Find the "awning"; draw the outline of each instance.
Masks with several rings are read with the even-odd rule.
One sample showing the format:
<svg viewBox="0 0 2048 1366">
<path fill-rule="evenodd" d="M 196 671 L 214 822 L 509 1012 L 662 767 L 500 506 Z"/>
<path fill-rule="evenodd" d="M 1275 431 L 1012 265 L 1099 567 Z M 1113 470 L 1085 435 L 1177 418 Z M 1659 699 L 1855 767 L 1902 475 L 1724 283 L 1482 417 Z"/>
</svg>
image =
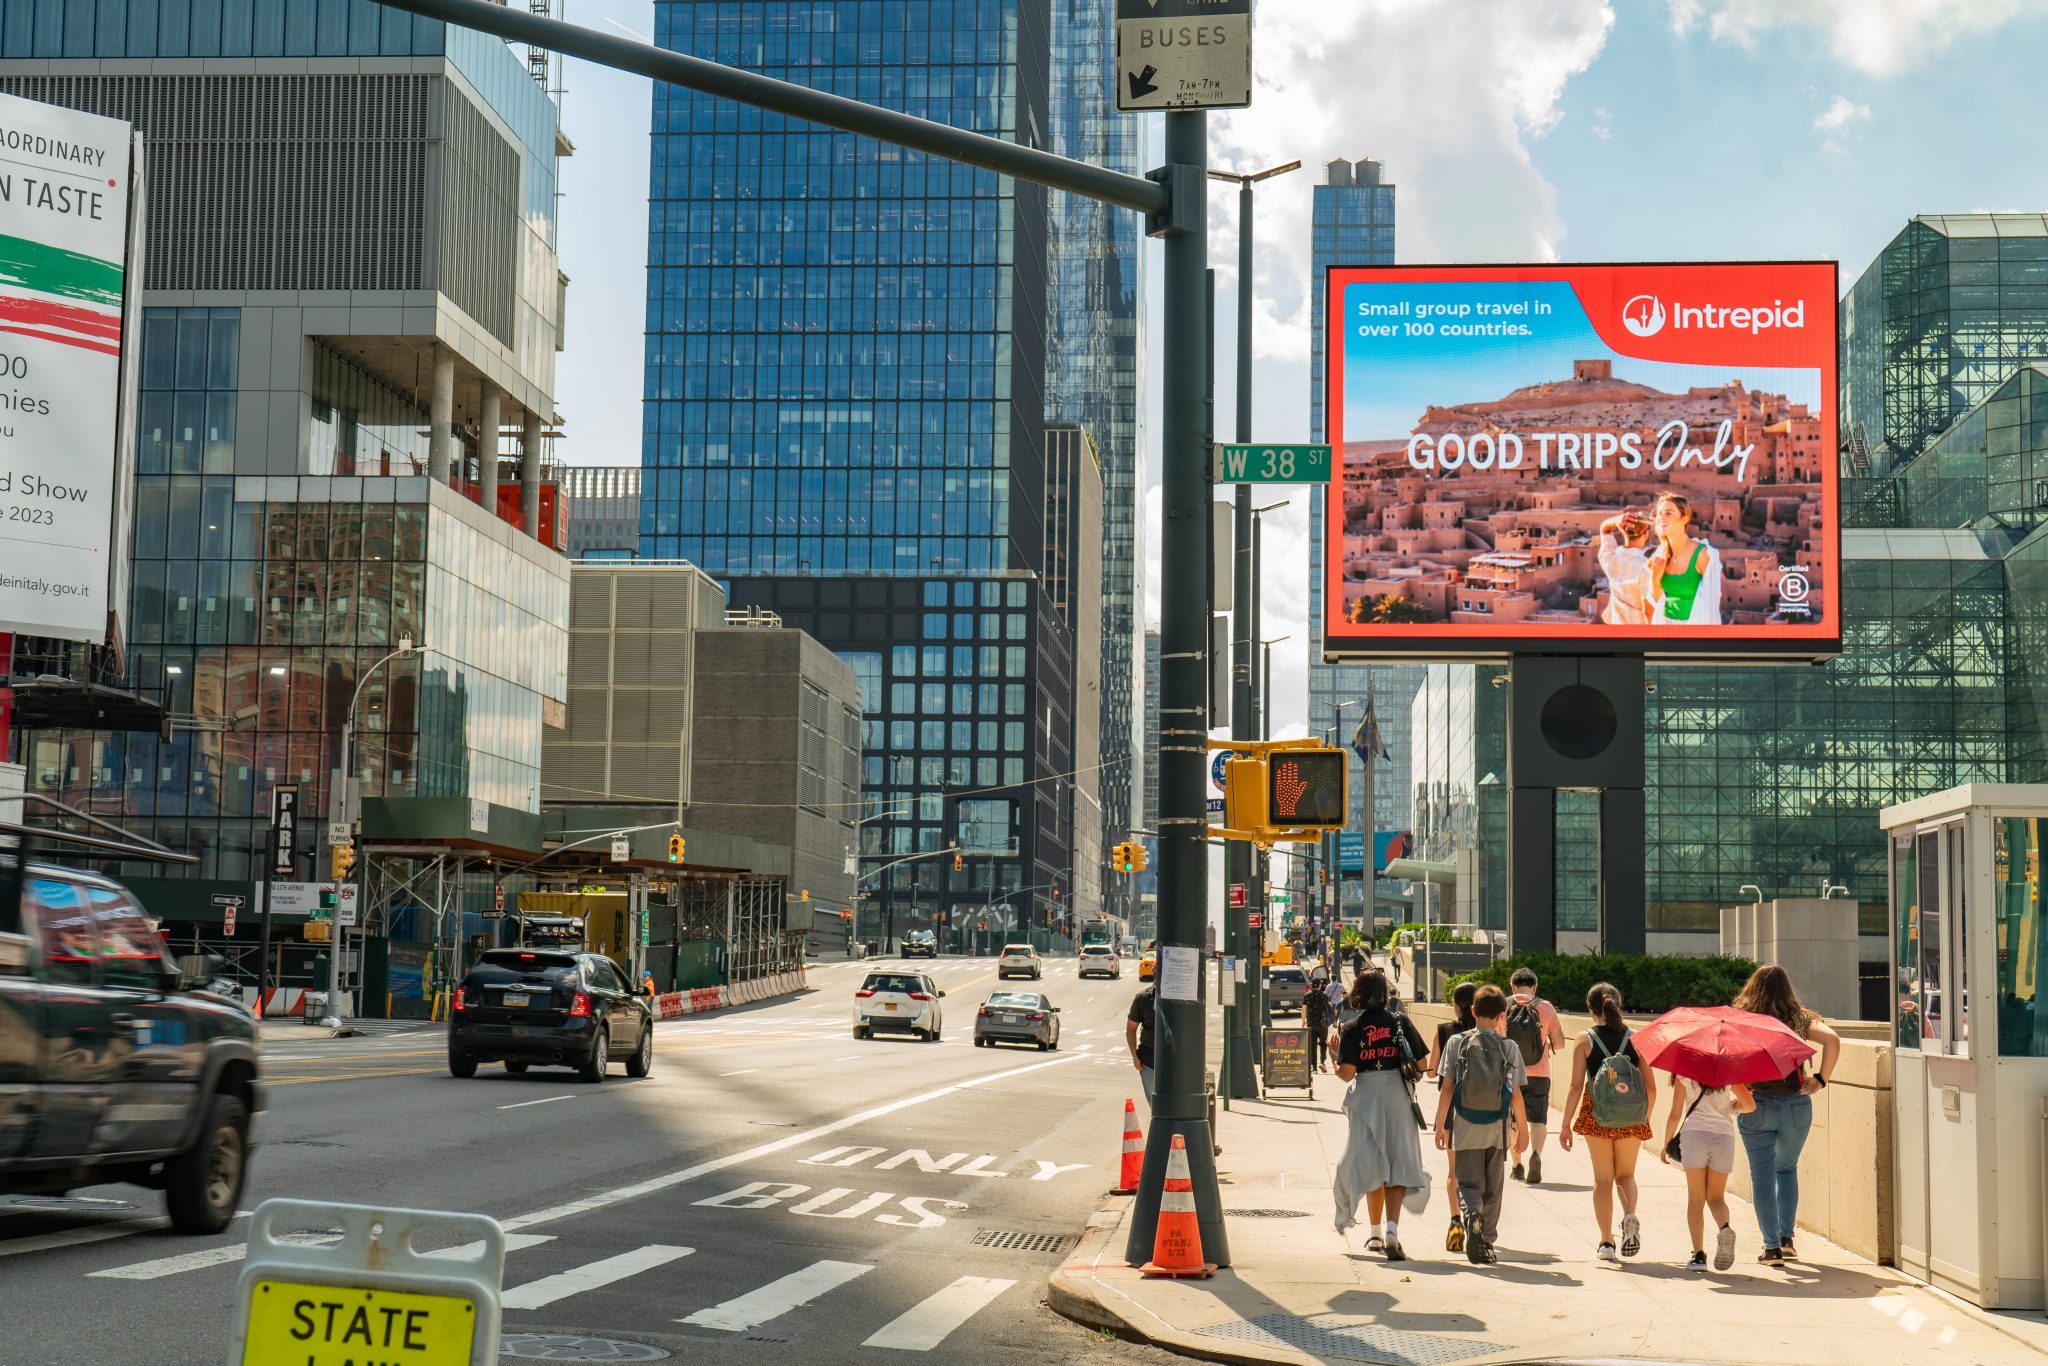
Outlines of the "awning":
<svg viewBox="0 0 2048 1366">
<path fill-rule="evenodd" d="M 1455 886 L 1457 882 L 1456 865 L 1446 862 L 1435 862 L 1410 858 L 1391 859 L 1385 866 L 1382 876 L 1392 879 L 1427 883 L 1439 886 Z"/>
</svg>

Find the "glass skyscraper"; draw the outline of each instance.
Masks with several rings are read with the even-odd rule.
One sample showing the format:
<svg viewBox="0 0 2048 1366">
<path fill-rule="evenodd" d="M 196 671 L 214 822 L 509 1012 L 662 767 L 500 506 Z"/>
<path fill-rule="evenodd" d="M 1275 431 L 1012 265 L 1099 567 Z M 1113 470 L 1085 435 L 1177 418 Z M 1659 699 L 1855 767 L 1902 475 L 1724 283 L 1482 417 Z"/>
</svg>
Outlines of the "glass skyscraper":
<svg viewBox="0 0 2048 1366">
<path fill-rule="evenodd" d="M 1369 689 L 1388 758 L 1373 763 L 1373 825 L 1386 831 L 1408 828 L 1410 817 L 1409 705 L 1424 671 L 1418 666 L 1361 666 L 1323 663 L 1324 508 L 1320 496 L 1310 499 L 1308 734 L 1347 745 L 1362 716 Z M 1337 160 L 1326 166 L 1326 182 L 1314 187 L 1312 204 L 1310 440 L 1325 440 L 1325 283 L 1327 270 L 1334 266 L 1392 264 L 1395 250 L 1395 185 L 1385 182 L 1380 162 Z M 1351 831 L 1364 831 L 1366 819 L 1364 765 L 1353 755 Z M 1368 915 L 1364 881 L 1342 883 L 1346 916 Z M 1362 847 L 1368 851 L 1374 846 L 1369 832 Z"/>
<path fill-rule="evenodd" d="M 1062 784 L 1096 783 L 1111 828 L 1130 810 L 1129 780 L 1071 774 L 1029 719 L 1072 712 L 1072 644 L 1045 594 L 1045 425 L 1051 417 L 1083 425 L 1102 453 L 1106 523 L 1128 523 L 1135 444 L 1136 230 L 1024 183 L 681 90 L 657 86 L 653 112 L 641 549 L 648 559 L 687 559 L 730 584 L 734 603 L 774 610 L 853 661 L 866 689 L 864 853 L 876 858 L 942 848 L 972 824 L 1012 839 L 1013 857 L 980 859 L 956 873 L 933 859 L 890 874 L 881 901 L 930 883 L 918 916 L 989 893 L 1057 882 L 1069 874 L 1034 810 Z M 983 133 L 1101 159 L 1136 158 L 1135 135 L 1108 111 L 1108 14 L 1071 7 L 1055 13 L 1011 0 L 737 0 L 659 0 L 656 39 L 665 46 Z M 1103 774 L 1129 773 L 1129 683 L 1131 567 L 1114 561 L 1127 536 L 1105 534 L 1105 598 L 1123 593 L 1126 621 L 1104 608 Z"/>
</svg>

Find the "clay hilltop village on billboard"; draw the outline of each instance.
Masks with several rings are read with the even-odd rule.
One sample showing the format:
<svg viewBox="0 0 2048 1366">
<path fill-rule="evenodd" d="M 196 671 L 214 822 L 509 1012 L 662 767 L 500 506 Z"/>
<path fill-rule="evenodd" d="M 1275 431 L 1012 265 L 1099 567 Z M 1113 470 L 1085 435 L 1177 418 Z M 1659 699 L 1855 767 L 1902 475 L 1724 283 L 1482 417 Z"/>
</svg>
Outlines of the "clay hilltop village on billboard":
<svg viewBox="0 0 2048 1366">
<path fill-rule="evenodd" d="M 1333 334 L 1344 336 L 1343 359 L 1332 366 L 1330 413 L 1342 472 L 1333 490 L 1329 634 L 1349 647 L 1396 654 L 1406 641 L 1465 651 L 1498 648 L 1501 640 L 1632 637 L 1649 654 L 1784 638 L 1807 646 L 1836 633 L 1834 414 L 1821 409 L 1833 386 L 1834 315 L 1830 267 L 1648 267 L 1566 267 L 1349 270 L 1332 273 Z M 1798 293 L 1777 279 L 1755 304 L 1727 304 L 1749 280 L 1790 272 Z"/>
</svg>

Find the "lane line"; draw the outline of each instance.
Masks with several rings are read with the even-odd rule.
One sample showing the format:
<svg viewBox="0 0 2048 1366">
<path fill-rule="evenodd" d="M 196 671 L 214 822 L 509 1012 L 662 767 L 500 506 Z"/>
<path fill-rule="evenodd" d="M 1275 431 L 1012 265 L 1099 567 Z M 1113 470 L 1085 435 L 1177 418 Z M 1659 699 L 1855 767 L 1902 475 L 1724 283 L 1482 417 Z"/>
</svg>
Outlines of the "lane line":
<svg viewBox="0 0 2048 1366">
<path fill-rule="evenodd" d="M 970 1276 L 962 1276 L 895 1319 L 865 1340 L 863 1346 L 911 1351 L 930 1351 L 1003 1292 L 1016 1284 L 1015 1280 Z"/>
<path fill-rule="evenodd" d="M 67 1246 L 81 1245 L 118 1238 L 170 1226 L 168 1218 L 154 1217 L 94 1224 L 0 1242 L 0 1257 L 18 1255 Z"/>
<path fill-rule="evenodd" d="M 744 1332 L 800 1307 L 872 1270 L 871 1265 L 824 1260 L 721 1304 L 692 1313 L 677 1322 L 731 1332 Z"/>
<path fill-rule="evenodd" d="M 506 1110 L 550 1103 L 557 1101 L 570 1100 L 577 1098 L 575 1094 L 563 1094 L 529 1101 L 499 1106 L 498 1110 Z"/>
<path fill-rule="evenodd" d="M 508 1231 L 528 1228 L 647 1196 L 707 1175 L 790 1149 L 900 1111 L 940 1100 L 947 1096 L 993 1082 L 1005 1081 L 1039 1070 L 1084 1061 L 1083 1055 L 1072 1054 L 973 1077 L 868 1109 L 722 1157 L 642 1181 L 503 1220 L 500 1225 Z"/>
<path fill-rule="evenodd" d="M 695 1249 L 657 1244 L 645 1246 L 534 1281 L 503 1293 L 500 1302 L 504 1309 L 530 1310 L 541 1308 L 574 1294 L 602 1287 L 691 1255 Z"/>
<path fill-rule="evenodd" d="M 753 1074 L 760 1069 L 748 1068 L 730 1072 L 718 1074 L 721 1077 L 729 1077 L 741 1075 Z"/>
</svg>

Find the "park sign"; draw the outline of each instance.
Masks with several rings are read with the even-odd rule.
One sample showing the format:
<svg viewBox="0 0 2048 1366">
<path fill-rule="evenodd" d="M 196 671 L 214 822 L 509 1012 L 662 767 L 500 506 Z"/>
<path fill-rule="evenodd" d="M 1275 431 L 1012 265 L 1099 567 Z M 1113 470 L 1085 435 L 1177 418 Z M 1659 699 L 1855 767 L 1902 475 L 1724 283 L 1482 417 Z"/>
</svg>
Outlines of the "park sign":
<svg viewBox="0 0 2048 1366">
<path fill-rule="evenodd" d="M 1331 476 L 1331 446 L 1323 444 L 1247 444 L 1219 443 L 1214 447 L 1213 483 L 1290 483 L 1327 484 Z"/>
<path fill-rule="evenodd" d="M 119 614 L 126 560 L 127 478 L 120 477 L 124 399 L 124 345 L 134 297 L 128 281 L 135 137 L 125 122 L 0 94 L 0 542 L 0 632 L 100 642 L 109 635 L 110 613 Z"/>
<path fill-rule="evenodd" d="M 1243 108 L 1251 103 L 1251 0 L 1117 0 L 1115 81 L 1118 112 Z"/>
</svg>

